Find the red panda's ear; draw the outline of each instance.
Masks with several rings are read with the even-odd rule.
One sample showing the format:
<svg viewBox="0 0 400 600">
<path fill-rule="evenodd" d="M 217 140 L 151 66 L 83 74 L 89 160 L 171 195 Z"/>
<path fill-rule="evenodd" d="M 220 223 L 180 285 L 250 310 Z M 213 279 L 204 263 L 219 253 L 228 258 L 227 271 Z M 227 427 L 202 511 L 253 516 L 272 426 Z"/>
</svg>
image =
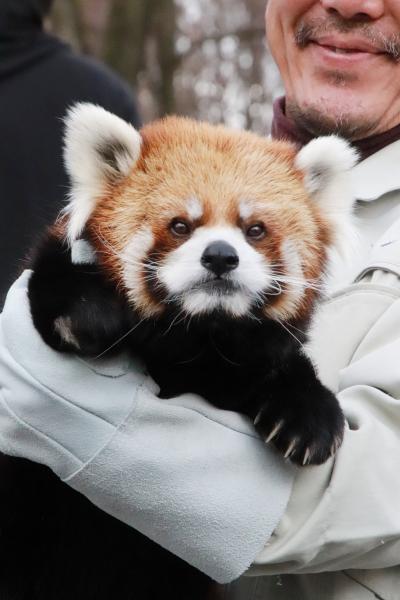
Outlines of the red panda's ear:
<svg viewBox="0 0 400 600">
<path fill-rule="evenodd" d="M 303 172 L 305 186 L 309 194 L 314 197 L 322 205 L 323 209 L 336 211 L 341 210 L 351 210 L 353 203 L 351 196 L 351 181 L 350 172 L 357 162 L 358 158 L 356 150 L 345 140 L 334 135 L 314 139 L 301 149 L 295 158 L 295 166 Z M 346 194 L 342 195 L 338 193 L 344 187 L 348 190 Z"/>
<path fill-rule="evenodd" d="M 65 119 L 64 156 L 66 168 L 71 180 L 70 202 L 67 208 L 70 217 L 68 235 L 70 242 L 77 238 L 82 231 L 95 206 L 97 198 L 104 192 L 107 186 L 120 180 L 127 176 L 139 158 L 141 149 L 141 136 L 132 126 L 115 115 L 98 106 L 87 103 L 79 103 L 70 108 Z"/>
<path fill-rule="evenodd" d="M 331 246 L 329 253 L 329 263 L 335 262 L 339 256 L 341 260 L 351 257 L 358 244 L 356 233 L 352 217 L 355 201 L 352 183 L 351 170 L 358 161 L 358 153 L 347 141 L 334 135 L 314 139 L 301 149 L 295 158 L 295 166 L 303 172 L 305 186 L 308 192 L 320 207 L 321 213 L 331 225 L 332 229 Z"/>
</svg>

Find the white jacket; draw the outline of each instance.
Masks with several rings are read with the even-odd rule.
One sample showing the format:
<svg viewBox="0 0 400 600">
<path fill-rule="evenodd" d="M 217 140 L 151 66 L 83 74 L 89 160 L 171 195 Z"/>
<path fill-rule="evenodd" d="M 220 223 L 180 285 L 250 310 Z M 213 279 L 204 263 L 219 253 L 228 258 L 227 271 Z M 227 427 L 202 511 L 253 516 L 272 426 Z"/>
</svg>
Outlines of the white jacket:
<svg viewBox="0 0 400 600">
<path fill-rule="evenodd" d="M 320 467 L 309 467 L 298 471 L 287 510 L 275 532 L 255 561 L 247 575 L 273 575 L 269 577 L 244 578 L 232 585 L 227 598 L 245 600 L 369 600 L 375 598 L 390 600 L 400 600 L 400 140 L 365 160 L 354 169 L 354 183 L 358 206 L 359 229 L 366 245 L 362 264 L 355 265 L 354 283 L 339 287 L 324 304 L 315 319 L 311 353 L 318 366 L 322 380 L 337 393 L 348 422 L 344 442 L 335 459 Z"/>
</svg>

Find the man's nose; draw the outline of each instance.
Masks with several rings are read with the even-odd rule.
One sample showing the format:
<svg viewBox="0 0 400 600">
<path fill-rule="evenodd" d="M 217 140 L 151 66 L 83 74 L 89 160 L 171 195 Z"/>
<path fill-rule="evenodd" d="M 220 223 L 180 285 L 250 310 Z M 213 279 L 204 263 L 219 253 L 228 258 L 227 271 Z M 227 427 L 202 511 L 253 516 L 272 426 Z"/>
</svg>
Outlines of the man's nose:
<svg viewBox="0 0 400 600">
<path fill-rule="evenodd" d="M 355 19 L 357 18 L 367 20 L 376 20 L 383 16 L 385 9 L 385 0 L 321 0 L 322 7 L 331 12 L 335 12 L 345 19 Z"/>
<path fill-rule="evenodd" d="M 223 241 L 216 241 L 212 243 L 205 249 L 201 258 L 201 264 L 208 270 L 212 272 L 219 277 L 224 274 L 237 268 L 239 263 L 239 258 L 234 248 L 229 244 Z"/>
</svg>

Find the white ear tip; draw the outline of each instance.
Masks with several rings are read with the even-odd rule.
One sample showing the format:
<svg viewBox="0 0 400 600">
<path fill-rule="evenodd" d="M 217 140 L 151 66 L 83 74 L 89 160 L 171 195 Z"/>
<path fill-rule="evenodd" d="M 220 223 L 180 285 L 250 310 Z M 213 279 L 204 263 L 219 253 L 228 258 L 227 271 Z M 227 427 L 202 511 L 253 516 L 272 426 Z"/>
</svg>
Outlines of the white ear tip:
<svg viewBox="0 0 400 600">
<path fill-rule="evenodd" d="M 297 155 L 295 161 L 295 166 L 303 172 L 305 185 L 310 194 L 314 194 L 321 191 L 331 184 L 337 177 L 341 177 L 347 174 L 354 166 L 357 163 L 358 157 L 357 151 L 346 141 L 338 136 L 333 135 L 314 139 L 301 149 Z"/>
<path fill-rule="evenodd" d="M 99 118 L 111 119 L 118 119 L 120 118 L 98 105 L 87 102 L 78 102 L 68 107 L 64 121 L 66 128 L 79 124 L 89 126 L 94 120 L 96 123 Z"/>
<path fill-rule="evenodd" d="M 101 107 L 91 103 L 79 102 L 69 107 L 64 118 L 65 132 L 65 141 L 67 146 L 70 138 L 82 132 L 82 130 L 90 130 L 95 123 L 105 115 L 109 114 Z"/>
<path fill-rule="evenodd" d="M 296 158 L 296 166 L 302 170 L 306 170 L 320 167 L 328 169 L 332 172 L 337 173 L 349 170 L 354 167 L 357 162 L 359 157 L 355 148 L 348 142 L 342 138 L 334 135 L 315 138 L 301 149 Z"/>
<path fill-rule="evenodd" d="M 321 153 L 326 153 L 326 158 L 334 160 L 338 170 L 349 170 L 355 166 L 358 161 L 359 157 L 357 150 L 347 141 L 345 139 L 335 135 L 334 135 L 317 138 L 310 143 L 314 144 Z"/>
<path fill-rule="evenodd" d="M 71 241 L 79 236 L 93 211 L 97 201 L 109 183 L 114 183 L 127 177 L 140 157 L 142 140 L 140 135 L 132 125 L 101 107 L 90 103 L 78 103 L 68 109 L 65 119 L 65 140 L 64 156 L 66 169 L 70 176 L 71 182 L 70 202 L 66 210 L 70 216 L 68 236 Z"/>
<path fill-rule="evenodd" d="M 99 106 L 92 103 L 78 102 L 68 107 L 66 115 L 64 120 L 67 125 L 76 119 L 81 120 L 81 119 L 85 120 L 89 116 L 103 111 L 105 112 L 103 108 Z"/>
<path fill-rule="evenodd" d="M 141 148 L 141 137 L 134 127 L 116 115 L 97 105 L 82 102 L 74 105 L 68 109 L 64 122 L 65 126 L 65 150 L 64 154 L 67 168 L 73 176 L 75 164 L 71 164 L 78 158 L 76 168 L 79 172 L 79 163 L 82 153 L 86 150 L 98 150 L 104 144 L 115 141 L 125 147 L 132 163 L 139 159 Z"/>
</svg>

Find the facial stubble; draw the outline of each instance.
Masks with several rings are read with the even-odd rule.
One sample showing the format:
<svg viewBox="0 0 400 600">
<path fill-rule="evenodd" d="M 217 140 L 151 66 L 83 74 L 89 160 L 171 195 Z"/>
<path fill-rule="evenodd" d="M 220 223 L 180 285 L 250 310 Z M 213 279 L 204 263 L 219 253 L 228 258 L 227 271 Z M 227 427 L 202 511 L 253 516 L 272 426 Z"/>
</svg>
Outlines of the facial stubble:
<svg viewBox="0 0 400 600">
<path fill-rule="evenodd" d="M 351 140 L 364 138 L 371 134 L 379 126 L 379 120 L 354 115 L 354 105 L 347 105 L 338 113 L 333 114 L 329 107 L 324 108 L 324 99 L 320 98 L 311 106 L 302 106 L 293 99 L 288 98 L 286 105 L 286 114 L 295 122 L 296 126 L 315 136 L 336 134 Z M 393 62 L 400 62 L 400 35 L 390 36 L 384 36 L 381 32 L 377 31 L 363 19 L 346 20 L 338 15 L 331 15 L 327 18 L 307 21 L 300 21 L 295 32 L 295 43 L 300 52 L 305 51 L 310 43 L 327 33 L 347 33 L 355 31 L 369 41 L 389 60 Z M 335 70 L 324 72 L 323 76 L 328 84 L 343 89 L 356 81 L 357 77 L 351 74 Z"/>
</svg>

